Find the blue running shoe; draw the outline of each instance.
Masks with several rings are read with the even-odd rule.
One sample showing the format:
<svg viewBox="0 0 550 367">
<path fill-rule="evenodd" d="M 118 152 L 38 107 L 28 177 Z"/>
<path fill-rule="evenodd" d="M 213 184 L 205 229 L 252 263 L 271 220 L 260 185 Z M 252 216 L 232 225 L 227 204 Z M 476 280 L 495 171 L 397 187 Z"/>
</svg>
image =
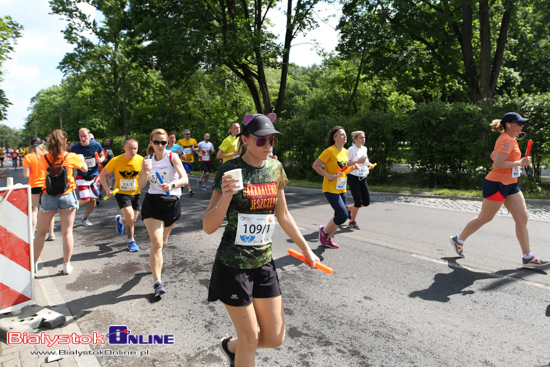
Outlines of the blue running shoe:
<svg viewBox="0 0 550 367">
<path fill-rule="evenodd" d="M 117 231 L 119 234 L 123 234 L 124 232 L 124 228 L 125 226 L 123 222 L 121 222 L 122 215 L 117 215 L 115 219 L 116 221 L 116 227 Z"/>
<path fill-rule="evenodd" d="M 135 252 L 139 251 L 139 248 L 135 240 L 130 240 L 128 244 L 128 250 L 131 252 Z"/>
<path fill-rule="evenodd" d="M 154 291 L 155 297 L 159 297 L 163 294 L 167 292 L 166 291 L 161 281 L 156 281 L 154 284 Z"/>
</svg>

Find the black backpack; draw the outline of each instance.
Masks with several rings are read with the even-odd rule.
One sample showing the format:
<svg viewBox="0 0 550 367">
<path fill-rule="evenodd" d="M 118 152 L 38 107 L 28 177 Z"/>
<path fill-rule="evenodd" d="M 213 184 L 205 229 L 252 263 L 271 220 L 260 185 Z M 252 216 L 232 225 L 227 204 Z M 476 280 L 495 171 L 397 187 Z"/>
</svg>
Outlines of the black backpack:
<svg viewBox="0 0 550 367">
<path fill-rule="evenodd" d="M 45 155 L 45 158 L 50 167 L 47 169 L 46 182 L 46 193 L 53 196 L 58 196 L 62 194 L 69 189 L 70 185 L 67 178 L 67 171 L 63 164 L 68 153 L 66 153 L 61 162 L 59 166 L 52 166 L 52 162 L 51 164 Z"/>
</svg>

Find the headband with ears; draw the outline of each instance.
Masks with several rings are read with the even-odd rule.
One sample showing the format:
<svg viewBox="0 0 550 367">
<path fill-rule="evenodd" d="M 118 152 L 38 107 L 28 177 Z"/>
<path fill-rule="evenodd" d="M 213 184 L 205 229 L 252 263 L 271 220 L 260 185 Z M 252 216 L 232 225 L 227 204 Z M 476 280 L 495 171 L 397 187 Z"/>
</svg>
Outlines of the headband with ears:
<svg viewBox="0 0 550 367">
<path fill-rule="evenodd" d="M 243 125 L 246 126 L 257 116 L 259 115 L 257 114 L 252 114 L 248 115 L 245 115 L 243 118 Z M 276 113 L 270 113 L 265 116 L 272 122 L 274 122 L 276 118 Z"/>
</svg>

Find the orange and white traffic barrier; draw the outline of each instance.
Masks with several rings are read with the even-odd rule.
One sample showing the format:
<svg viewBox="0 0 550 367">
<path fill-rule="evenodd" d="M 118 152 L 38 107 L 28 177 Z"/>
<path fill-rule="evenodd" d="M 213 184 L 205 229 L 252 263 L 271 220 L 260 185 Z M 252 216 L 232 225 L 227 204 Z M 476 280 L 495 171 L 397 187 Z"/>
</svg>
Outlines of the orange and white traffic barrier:
<svg viewBox="0 0 550 367">
<path fill-rule="evenodd" d="M 28 304 L 33 303 L 35 298 L 34 279 L 33 233 L 31 233 L 32 224 L 31 189 L 29 185 L 18 185 L 0 188 L 0 313 L 10 312 L 15 313 Z"/>
</svg>

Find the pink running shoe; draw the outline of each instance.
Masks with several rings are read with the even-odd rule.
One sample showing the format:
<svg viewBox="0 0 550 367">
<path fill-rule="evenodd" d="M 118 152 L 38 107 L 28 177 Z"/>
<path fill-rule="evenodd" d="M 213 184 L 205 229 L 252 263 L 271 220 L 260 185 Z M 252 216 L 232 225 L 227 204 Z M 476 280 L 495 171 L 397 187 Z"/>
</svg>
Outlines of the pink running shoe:
<svg viewBox="0 0 550 367">
<path fill-rule="evenodd" d="M 326 246 L 327 242 L 327 236 L 328 236 L 324 231 L 325 226 L 321 226 L 319 232 L 319 240 L 323 246 Z"/>
<path fill-rule="evenodd" d="M 330 239 L 327 239 L 326 244 L 325 243 L 324 247 L 336 249 L 339 248 L 339 245 L 334 242 L 333 242 L 332 238 L 328 238 Z"/>
</svg>

